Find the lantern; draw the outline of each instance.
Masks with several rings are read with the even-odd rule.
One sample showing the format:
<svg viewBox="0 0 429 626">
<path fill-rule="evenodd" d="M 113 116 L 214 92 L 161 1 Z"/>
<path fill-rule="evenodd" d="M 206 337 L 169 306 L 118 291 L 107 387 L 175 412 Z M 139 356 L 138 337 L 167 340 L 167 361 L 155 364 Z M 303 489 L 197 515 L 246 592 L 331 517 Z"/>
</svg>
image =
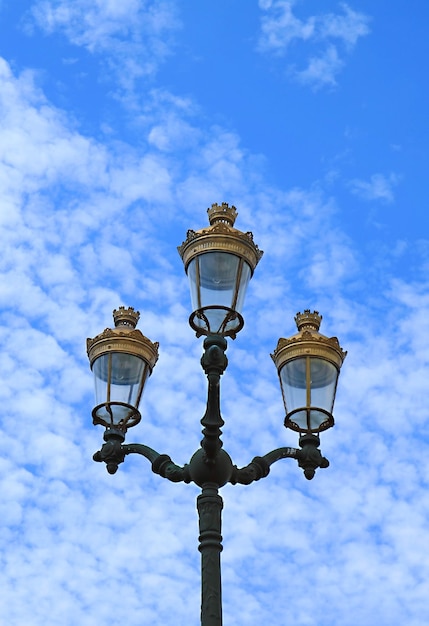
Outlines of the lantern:
<svg viewBox="0 0 429 626">
<path fill-rule="evenodd" d="M 247 287 L 256 266 L 263 254 L 253 241 L 252 232 L 243 233 L 233 227 L 237 214 L 236 208 L 225 203 L 221 205 L 213 204 L 208 211 L 210 227 L 196 231 L 188 230 L 186 241 L 178 248 L 190 282 L 192 306 L 194 310 L 188 322 L 198 335 L 218 334 L 234 338 L 244 324 L 241 314 Z"/>
<path fill-rule="evenodd" d="M 328 338 L 318 332 L 322 318 L 317 311 L 305 310 L 302 314 L 298 313 L 295 318 L 299 333 L 288 339 L 281 338 L 272 356 L 279 374 L 281 388 L 286 411 L 285 426 L 303 434 L 315 434 L 327 429 L 334 425 L 334 419 L 332 414 L 338 378 L 341 366 L 347 353 L 342 350 L 336 337 Z"/>
<path fill-rule="evenodd" d="M 92 413 L 94 424 L 101 424 L 108 428 L 114 428 L 126 432 L 127 428 L 135 425 L 142 419 L 138 408 L 143 392 L 146 379 L 150 375 L 158 357 L 158 343 L 153 343 L 140 332 L 136 327 L 140 314 L 132 308 L 120 307 L 113 311 L 115 328 L 105 330 L 93 339 L 87 339 L 87 350 L 91 368 L 94 374 L 95 384 L 96 405 Z"/>
</svg>

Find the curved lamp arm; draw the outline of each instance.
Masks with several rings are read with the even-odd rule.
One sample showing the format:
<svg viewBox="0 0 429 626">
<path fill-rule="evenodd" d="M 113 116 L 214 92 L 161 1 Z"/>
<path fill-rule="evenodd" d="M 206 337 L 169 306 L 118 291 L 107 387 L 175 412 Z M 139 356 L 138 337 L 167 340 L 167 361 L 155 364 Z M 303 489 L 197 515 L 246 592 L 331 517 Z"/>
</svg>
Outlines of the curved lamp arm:
<svg viewBox="0 0 429 626">
<path fill-rule="evenodd" d="M 123 434 L 113 430 L 109 432 L 107 429 L 104 436 L 105 442 L 100 451 L 96 452 L 93 456 L 94 461 L 106 463 L 107 471 L 111 474 L 115 474 L 120 463 L 124 461 L 126 455 L 136 453 L 141 455 L 148 459 L 151 463 L 153 472 L 173 482 L 191 482 L 187 464 L 183 467 L 176 465 L 168 455 L 159 453 L 148 446 L 136 443 L 128 444 L 123 444 Z"/>
<path fill-rule="evenodd" d="M 174 463 L 168 455 L 164 454 L 160 454 L 151 448 L 145 445 L 136 443 L 121 445 L 124 455 L 135 453 L 142 455 L 152 463 L 152 471 L 157 474 L 173 482 L 183 482 L 187 483 L 191 482 L 188 469 L 188 465 L 181 467 Z"/>
<path fill-rule="evenodd" d="M 299 451 L 297 448 L 287 447 L 283 447 L 272 451 L 263 456 L 257 456 L 246 466 L 242 468 L 235 466 L 230 480 L 231 484 L 238 484 L 236 483 L 247 485 L 269 475 L 271 465 L 275 462 L 283 458 L 296 458 Z"/>
<path fill-rule="evenodd" d="M 304 435 L 300 440 L 301 449 L 289 447 L 282 447 L 274 450 L 261 457 L 257 456 L 246 466 L 242 468 L 238 468 L 234 466 L 231 478 L 229 482 L 232 484 L 243 484 L 247 485 L 262 478 L 268 476 L 272 464 L 284 458 L 292 458 L 297 460 L 299 465 L 304 471 L 305 476 L 309 481 L 314 477 L 316 468 L 327 468 L 329 465 L 329 460 L 322 456 L 321 452 L 318 448 L 319 442 L 319 438 L 313 435 Z"/>
</svg>

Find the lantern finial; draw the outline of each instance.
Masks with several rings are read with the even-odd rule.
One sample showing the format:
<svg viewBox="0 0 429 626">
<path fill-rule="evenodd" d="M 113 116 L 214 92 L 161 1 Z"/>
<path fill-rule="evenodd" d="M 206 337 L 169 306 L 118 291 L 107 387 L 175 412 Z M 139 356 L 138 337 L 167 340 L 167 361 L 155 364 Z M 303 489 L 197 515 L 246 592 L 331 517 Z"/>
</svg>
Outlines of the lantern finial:
<svg viewBox="0 0 429 626">
<path fill-rule="evenodd" d="M 135 311 L 133 307 L 128 307 L 126 310 L 124 306 L 121 306 L 113 311 L 113 315 L 115 327 L 123 326 L 127 326 L 132 328 L 136 328 L 140 315 L 139 311 Z"/>
<path fill-rule="evenodd" d="M 233 206 L 230 207 L 227 203 L 223 202 L 220 206 L 216 203 L 212 204 L 211 208 L 207 209 L 210 225 L 213 226 L 214 224 L 221 223 L 227 224 L 233 227 L 238 214 L 236 208 Z"/>
<path fill-rule="evenodd" d="M 299 331 L 309 330 L 313 330 L 318 331 L 322 320 L 322 317 L 317 310 L 311 313 L 309 309 L 305 309 L 303 313 L 297 313 L 294 319 L 297 325 Z"/>
</svg>

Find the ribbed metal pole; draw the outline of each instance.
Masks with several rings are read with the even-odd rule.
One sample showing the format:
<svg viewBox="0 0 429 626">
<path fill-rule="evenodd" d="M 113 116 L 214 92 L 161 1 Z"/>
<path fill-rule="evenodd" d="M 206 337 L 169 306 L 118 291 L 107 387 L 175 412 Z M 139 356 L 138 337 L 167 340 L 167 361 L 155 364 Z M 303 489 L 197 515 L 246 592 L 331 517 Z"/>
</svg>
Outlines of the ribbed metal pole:
<svg viewBox="0 0 429 626">
<path fill-rule="evenodd" d="M 222 626 L 221 575 L 220 554 L 222 550 L 221 521 L 221 514 L 223 506 L 222 498 L 218 493 L 218 487 L 214 482 L 203 485 L 202 492 L 197 499 L 197 506 L 199 517 L 200 542 L 199 547 L 201 554 L 201 583 L 202 597 L 201 604 L 201 626 Z"/>
</svg>

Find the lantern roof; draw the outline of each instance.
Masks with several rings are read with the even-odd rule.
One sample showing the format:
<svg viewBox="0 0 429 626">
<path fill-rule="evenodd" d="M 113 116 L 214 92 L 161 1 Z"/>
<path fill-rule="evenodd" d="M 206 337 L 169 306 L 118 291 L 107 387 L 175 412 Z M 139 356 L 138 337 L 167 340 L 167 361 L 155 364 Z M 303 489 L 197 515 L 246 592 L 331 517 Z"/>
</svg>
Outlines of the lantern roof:
<svg viewBox="0 0 429 626">
<path fill-rule="evenodd" d="M 319 332 L 322 317 L 317 311 L 311 312 L 307 309 L 302 313 L 296 313 L 295 320 L 299 332 L 289 338 L 280 338 L 276 348 L 271 356 L 279 371 L 283 365 L 291 360 L 299 357 L 310 356 L 327 360 L 334 364 L 339 371 L 348 352 L 342 350 L 337 337 L 327 337 Z"/>
<path fill-rule="evenodd" d="M 94 338 L 87 338 L 87 352 L 90 362 L 91 367 L 96 359 L 101 356 L 110 352 L 120 352 L 129 354 L 140 357 L 147 362 L 152 370 L 158 359 L 158 352 L 159 342 L 153 342 L 142 334 L 136 327 L 140 315 L 141 314 L 132 307 L 126 308 L 122 306 L 113 311 L 113 315 L 115 328 L 107 328 L 101 333 Z"/>
<path fill-rule="evenodd" d="M 234 254 L 246 260 L 253 272 L 263 253 L 254 242 L 252 232 L 243 232 L 234 228 L 235 220 L 238 214 L 236 208 L 225 203 L 219 205 L 215 203 L 207 210 L 210 226 L 196 231 L 188 229 L 186 240 L 178 247 L 178 251 L 183 261 L 186 272 L 190 262 L 198 255 L 208 252 L 222 252 Z"/>
</svg>

